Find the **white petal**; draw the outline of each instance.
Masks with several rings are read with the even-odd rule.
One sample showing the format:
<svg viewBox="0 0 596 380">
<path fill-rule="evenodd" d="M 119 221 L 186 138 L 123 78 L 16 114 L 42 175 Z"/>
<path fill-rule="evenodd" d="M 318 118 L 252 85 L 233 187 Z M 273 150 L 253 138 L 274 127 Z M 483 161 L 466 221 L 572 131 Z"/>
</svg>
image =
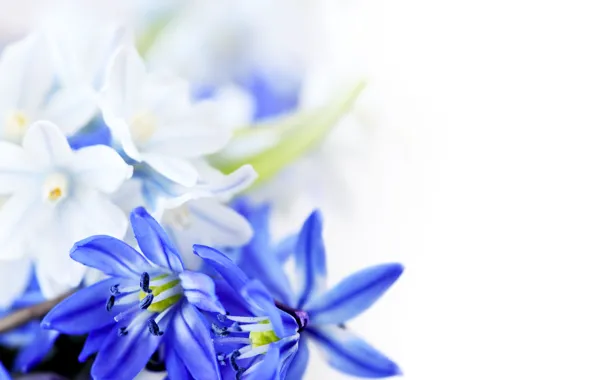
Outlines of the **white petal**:
<svg viewBox="0 0 596 380">
<path fill-rule="evenodd" d="M 170 157 L 157 154 L 147 154 L 143 156 L 143 161 L 144 161 L 155 170 L 167 178 L 175 182 L 184 186 L 190 187 L 195 185 L 198 179 L 198 174 L 195 168 L 187 161 L 183 159 L 175 157 Z"/>
<path fill-rule="evenodd" d="M 43 204 L 41 204 L 40 197 L 35 193 L 35 189 L 24 189 L 9 198 L 0 208 L 0 259 L 9 260 L 24 257 L 27 252 L 28 241 L 32 238 L 43 212 Z"/>
<path fill-rule="evenodd" d="M 256 172 L 251 165 L 244 165 L 228 175 L 225 175 L 209 166 L 206 163 L 202 162 L 196 165 L 200 165 L 200 172 L 202 176 L 205 172 L 205 176 L 209 178 L 205 184 L 201 184 L 196 187 L 197 193 L 205 192 L 206 194 L 210 194 L 224 200 L 228 199 L 246 189 L 251 185 L 258 176 Z"/>
<path fill-rule="evenodd" d="M 9 194 L 26 187 L 32 186 L 37 171 L 35 167 L 27 156 L 25 150 L 20 146 L 8 142 L 0 141 L 0 194 Z"/>
<path fill-rule="evenodd" d="M 25 259 L 6 261 L 0 261 L 0 309 L 5 309 L 9 307 L 17 297 L 18 298 L 24 291 L 29 283 L 32 264 L 29 258 Z"/>
<path fill-rule="evenodd" d="M 216 152 L 223 148 L 230 139 L 232 135 L 231 131 L 224 128 L 218 128 L 215 126 L 206 127 L 195 124 L 196 120 L 190 119 L 183 124 L 164 126 L 157 131 L 145 148 L 147 152 L 170 155 L 178 157 L 190 158 L 202 156 Z"/>
<path fill-rule="evenodd" d="M 117 190 L 125 180 L 131 178 L 133 170 L 132 166 L 128 165 L 118 154 L 115 150 L 109 147 L 101 145 L 96 145 L 83 148 L 74 152 L 74 160 L 71 167 L 78 182 L 94 188 L 106 193 L 111 193 Z"/>
<path fill-rule="evenodd" d="M 95 114 L 97 110 L 97 94 L 91 87 L 78 87 L 74 88 L 63 88 L 54 93 L 45 108 L 40 115 L 40 119 L 50 120 L 58 125 L 59 128 L 67 135 L 71 135 L 87 124 Z"/>
<path fill-rule="evenodd" d="M 68 250 L 60 255 L 44 255 L 36 261 L 35 269 L 38 282 L 44 297 L 51 299 L 62 295 L 78 286 L 84 277 L 86 269 L 83 265 L 73 260 L 69 256 Z"/>
<path fill-rule="evenodd" d="M 50 50 L 46 40 L 40 34 L 31 34 L 24 38 L 6 47 L 3 52 L 0 61 L 0 87 L 7 101 L 3 106 L 7 107 L 11 106 L 31 117 L 38 109 L 45 100 L 52 86 L 54 73 Z"/>
<path fill-rule="evenodd" d="M 62 165 L 68 162 L 73 157 L 73 153 L 64 134 L 56 125 L 48 121 L 37 121 L 30 126 L 23 140 L 23 146 L 28 155 L 38 164 L 43 166 L 58 165 Z"/>
<path fill-rule="evenodd" d="M 147 75 L 145 66 L 141 58 L 135 48 L 126 44 L 116 52 L 108 66 L 108 70 L 105 87 L 102 92 L 102 105 L 111 109 L 113 114 L 125 118 L 131 116 L 131 111 L 137 110 L 141 100 Z"/>
</svg>

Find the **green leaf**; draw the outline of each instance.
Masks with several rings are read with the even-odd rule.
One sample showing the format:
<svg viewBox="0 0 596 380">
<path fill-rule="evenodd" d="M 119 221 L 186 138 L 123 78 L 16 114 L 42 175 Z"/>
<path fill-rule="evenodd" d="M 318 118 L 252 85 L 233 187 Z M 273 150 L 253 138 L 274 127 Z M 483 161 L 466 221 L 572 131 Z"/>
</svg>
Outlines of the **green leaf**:
<svg viewBox="0 0 596 380">
<path fill-rule="evenodd" d="M 225 151 L 212 157 L 210 162 L 224 173 L 230 173 L 245 164 L 251 164 L 259 175 L 253 186 L 260 184 L 274 177 L 277 173 L 320 144 L 345 113 L 350 109 L 365 86 L 363 81 L 349 91 L 331 102 L 325 107 L 296 114 L 275 122 L 240 129 L 235 135 L 232 144 L 241 146 L 243 141 L 249 142 L 250 138 L 254 141 L 260 139 L 274 142 L 262 150 L 244 155 L 231 155 Z"/>
</svg>

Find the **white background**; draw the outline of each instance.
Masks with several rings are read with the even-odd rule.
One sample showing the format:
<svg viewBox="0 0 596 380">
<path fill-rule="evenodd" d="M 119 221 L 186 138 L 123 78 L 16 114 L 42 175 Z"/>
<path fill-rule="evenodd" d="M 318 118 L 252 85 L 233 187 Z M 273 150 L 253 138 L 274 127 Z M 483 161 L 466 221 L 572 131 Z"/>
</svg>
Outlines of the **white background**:
<svg viewBox="0 0 596 380">
<path fill-rule="evenodd" d="M 462 379 L 596 379 L 596 181 L 596 8 L 591 1 L 544 1 L 382 0 L 362 2 L 346 1 L 352 10 L 345 15 L 345 45 L 371 76 L 368 98 L 374 100 L 377 122 L 367 170 L 358 169 L 348 175 L 354 192 L 352 217 L 340 215 L 327 218 L 330 282 L 334 282 L 360 268 L 380 262 L 400 261 L 407 267 L 400 281 L 373 309 L 349 325 L 399 363 L 409 380 Z M 26 12 L 17 11 L 11 0 L 10 12 L 3 12 L 3 30 L 28 18 Z M 339 375 L 315 360 L 307 378 L 340 379 Z"/>
<path fill-rule="evenodd" d="M 596 8 L 591 1 L 460 1 L 405 0 L 384 2 L 379 8 L 363 3 L 355 13 L 367 21 L 353 25 L 355 35 L 366 36 L 363 45 L 386 111 L 372 160 L 379 166 L 361 176 L 372 182 L 368 190 L 359 196 L 360 211 L 354 231 L 365 231 L 356 244 L 349 242 L 355 235 L 344 236 L 343 257 L 333 256 L 332 274 L 338 278 L 370 262 L 397 259 L 407 267 L 398 284 L 374 309 L 351 325 L 400 363 L 408 379 L 596 379 L 596 180 Z M 323 370 L 310 378 L 322 378 Z"/>
</svg>

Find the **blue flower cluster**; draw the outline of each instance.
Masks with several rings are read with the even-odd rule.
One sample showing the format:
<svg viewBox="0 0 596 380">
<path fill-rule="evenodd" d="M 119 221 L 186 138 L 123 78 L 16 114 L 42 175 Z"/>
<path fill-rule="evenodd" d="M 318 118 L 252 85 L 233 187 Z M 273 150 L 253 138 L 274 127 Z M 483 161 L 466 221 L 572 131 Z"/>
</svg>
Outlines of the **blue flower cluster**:
<svg viewBox="0 0 596 380">
<path fill-rule="evenodd" d="M 164 363 L 169 379 L 255 379 L 302 379 L 309 359 L 308 341 L 321 347 L 330 365 L 340 371 L 357 377 L 374 378 L 393 376 L 402 373 L 395 363 L 351 332 L 345 323 L 370 307 L 401 275 L 403 268 L 400 264 L 383 264 L 359 271 L 328 290 L 326 284 L 326 261 L 320 212 L 315 211 L 306 220 L 299 234 L 276 244 L 271 243 L 269 228 L 269 207 L 253 206 L 243 199 L 236 202 L 236 210 L 247 218 L 255 232 L 251 242 L 240 249 L 238 254 L 229 256 L 212 247 L 196 244 L 192 250 L 204 262 L 200 271 L 188 270 L 178 250 L 158 222 L 142 207 L 131 212 L 131 224 L 139 250 L 111 236 L 93 236 L 76 243 L 70 254 L 75 261 L 104 273 L 107 277 L 93 285 L 80 290 L 54 307 L 41 322 L 43 328 L 69 335 L 89 334 L 78 360 L 83 361 L 95 354 L 91 375 L 95 379 L 133 379 L 153 357 Z M 294 261 L 296 292 L 292 292 L 291 282 L 284 269 L 288 260 Z M 9 377 L 0 370 L 0 380 Z"/>
</svg>

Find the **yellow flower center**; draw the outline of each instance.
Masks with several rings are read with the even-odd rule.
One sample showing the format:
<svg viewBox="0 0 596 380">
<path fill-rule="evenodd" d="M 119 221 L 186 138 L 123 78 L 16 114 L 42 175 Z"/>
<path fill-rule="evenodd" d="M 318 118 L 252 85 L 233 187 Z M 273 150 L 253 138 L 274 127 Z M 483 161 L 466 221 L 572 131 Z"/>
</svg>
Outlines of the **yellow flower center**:
<svg viewBox="0 0 596 380">
<path fill-rule="evenodd" d="M 177 303 L 182 297 L 182 293 L 179 293 L 167 298 L 157 302 L 154 302 L 146 309 L 153 312 L 160 313 L 164 311 L 171 306 Z M 173 280 L 162 285 L 156 286 L 148 286 L 152 290 L 152 294 L 156 297 L 163 292 L 174 287 L 180 283 L 180 279 L 173 279 Z M 144 299 L 147 294 L 142 289 L 139 293 L 139 300 Z M 158 280 L 166 277 L 168 275 L 160 275 L 152 280 Z"/>
<path fill-rule="evenodd" d="M 138 143 L 144 143 L 148 142 L 155 133 L 157 129 L 157 121 L 155 117 L 151 112 L 147 111 L 137 113 L 131 120 L 130 123 L 130 129 L 133 140 Z"/>
<path fill-rule="evenodd" d="M 68 195 L 68 178 L 64 174 L 59 172 L 55 172 L 47 176 L 42 186 L 42 196 L 45 201 L 49 203 L 55 204 Z"/>
<path fill-rule="evenodd" d="M 22 139 L 30 123 L 30 120 L 24 112 L 16 110 L 9 113 L 5 120 L 5 127 L 4 131 L 6 139 L 15 142 L 20 142 Z"/>
<path fill-rule="evenodd" d="M 267 331 L 259 331 L 261 332 L 254 331 L 250 332 L 249 338 L 253 346 L 256 347 L 265 345 L 279 341 L 280 339 L 272 329 Z M 270 323 L 268 319 L 259 323 L 266 324 Z"/>
</svg>

